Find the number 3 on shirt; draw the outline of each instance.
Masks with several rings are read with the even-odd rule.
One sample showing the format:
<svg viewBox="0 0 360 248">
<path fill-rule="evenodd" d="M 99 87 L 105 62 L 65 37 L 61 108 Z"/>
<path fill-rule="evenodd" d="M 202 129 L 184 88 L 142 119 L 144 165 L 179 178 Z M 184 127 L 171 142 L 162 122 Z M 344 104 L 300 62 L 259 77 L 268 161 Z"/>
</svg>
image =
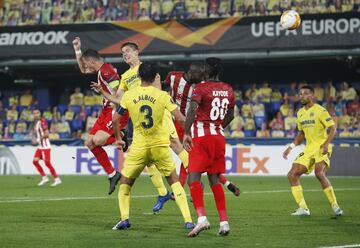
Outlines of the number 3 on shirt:
<svg viewBox="0 0 360 248">
<path fill-rule="evenodd" d="M 211 104 L 212 106 L 212 108 L 210 112 L 210 119 L 212 120 L 216 120 L 220 117 L 221 120 L 223 120 L 226 114 L 228 109 L 227 109 L 229 102 L 228 98 L 223 98 L 221 101 L 220 98 L 214 98 Z"/>
<path fill-rule="evenodd" d="M 144 114 L 145 120 L 146 121 L 141 122 L 141 124 L 144 129 L 148 129 L 152 127 L 153 127 L 154 121 L 153 123 L 152 112 L 152 108 L 148 105 L 144 105 L 140 107 L 140 112 Z"/>
</svg>

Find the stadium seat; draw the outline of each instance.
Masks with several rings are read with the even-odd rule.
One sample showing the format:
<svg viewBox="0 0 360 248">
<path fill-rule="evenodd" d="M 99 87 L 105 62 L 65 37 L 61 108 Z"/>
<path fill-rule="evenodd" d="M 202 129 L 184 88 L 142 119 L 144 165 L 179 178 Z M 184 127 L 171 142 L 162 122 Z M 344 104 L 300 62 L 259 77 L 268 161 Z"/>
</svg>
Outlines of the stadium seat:
<svg viewBox="0 0 360 248">
<path fill-rule="evenodd" d="M 99 112 L 97 111 L 101 110 L 102 106 L 100 105 L 95 105 L 93 106 L 92 107 L 92 111 L 94 111 Z"/>
<path fill-rule="evenodd" d="M 60 139 L 70 138 L 70 133 L 65 132 L 61 132 L 59 133 Z"/>
<path fill-rule="evenodd" d="M 66 109 L 67 111 L 68 105 L 62 104 L 61 104 L 59 106 L 58 104 L 58 109 L 62 116 L 63 114 L 64 116 Z"/>
<path fill-rule="evenodd" d="M 16 108 L 19 114 L 28 106 L 17 105 L 17 107 Z"/>
<path fill-rule="evenodd" d="M 79 105 L 71 105 L 71 107 L 74 113 L 76 114 L 80 112 L 81 108 L 81 106 Z"/>
<path fill-rule="evenodd" d="M 279 111 L 281 106 L 281 102 L 272 102 L 270 103 L 270 107 L 269 111 L 273 114 Z"/>
<path fill-rule="evenodd" d="M 260 117 L 254 117 L 255 124 L 257 129 L 260 129 L 263 123 L 266 122 L 266 117 L 264 116 Z"/>
<path fill-rule="evenodd" d="M 88 116 L 90 116 L 92 112 L 92 106 L 86 106 L 85 109 L 87 117 Z"/>
<path fill-rule="evenodd" d="M 245 137 L 255 137 L 255 131 L 251 130 L 244 130 L 244 133 Z"/>
</svg>

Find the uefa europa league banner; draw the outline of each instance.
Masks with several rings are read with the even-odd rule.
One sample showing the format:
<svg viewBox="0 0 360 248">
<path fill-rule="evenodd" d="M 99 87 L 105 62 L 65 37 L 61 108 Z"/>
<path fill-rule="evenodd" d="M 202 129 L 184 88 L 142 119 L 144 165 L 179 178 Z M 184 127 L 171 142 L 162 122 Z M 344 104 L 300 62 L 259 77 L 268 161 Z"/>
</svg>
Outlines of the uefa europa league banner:
<svg viewBox="0 0 360 248">
<path fill-rule="evenodd" d="M 289 31 L 282 29 L 279 22 L 280 16 L 256 17 L 233 17 L 221 19 L 171 20 L 159 22 L 151 21 L 128 21 L 94 24 L 55 25 L 43 26 L 0 27 L 0 60 L 23 58 L 73 58 L 72 41 L 74 37 L 78 36 L 82 39 L 83 49 L 90 48 L 98 50 L 105 56 L 119 56 L 121 45 L 128 40 L 138 43 L 143 55 L 155 55 L 221 53 L 227 53 L 251 51 L 330 49 L 341 49 L 358 47 L 360 43 L 360 12 L 354 13 L 307 15 L 302 15 L 302 24 L 297 30 Z"/>
</svg>

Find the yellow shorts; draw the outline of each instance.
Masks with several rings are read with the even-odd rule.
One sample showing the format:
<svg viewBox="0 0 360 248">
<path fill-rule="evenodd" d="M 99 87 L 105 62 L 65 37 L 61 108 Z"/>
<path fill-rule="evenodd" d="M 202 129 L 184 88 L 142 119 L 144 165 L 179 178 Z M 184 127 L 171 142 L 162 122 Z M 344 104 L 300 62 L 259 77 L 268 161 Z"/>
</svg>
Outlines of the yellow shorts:
<svg viewBox="0 0 360 248">
<path fill-rule="evenodd" d="M 173 139 L 179 139 L 174 123 L 172 117 L 171 113 L 169 111 L 165 110 L 164 115 L 164 120 L 163 118 L 164 124 L 164 126 L 168 128 L 170 134 L 170 138 Z"/>
<path fill-rule="evenodd" d="M 326 164 L 328 170 L 330 167 L 330 160 L 332 152 L 333 145 L 331 143 L 328 148 L 328 153 L 326 154 L 322 154 L 322 149 L 319 148 L 321 147 L 305 147 L 304 151 L 299 154 L 296 158 L 294 162 L 295 163 L 303 165 L 307 168 L 307 170 L 306 174 L 310 174 L 314 169 L 315 168 L 315 164 L 324 161 Z"/>
<path fill-rule="evenodd" d="M 138 177 L 141 173 L 145 167 L 145 166 L 154 164 L 158 169 L 163 176 L 168 176 L 176 169 L 175 164 L 172 156 L 171 151 L 168 146 L 158 146 L 160 147 L 146 148 L 141 148 L 131 147 L 129 152 L 125 160 L 124 166 L 121 172 L 125 177 L 134 179 Z"/>
</svg>

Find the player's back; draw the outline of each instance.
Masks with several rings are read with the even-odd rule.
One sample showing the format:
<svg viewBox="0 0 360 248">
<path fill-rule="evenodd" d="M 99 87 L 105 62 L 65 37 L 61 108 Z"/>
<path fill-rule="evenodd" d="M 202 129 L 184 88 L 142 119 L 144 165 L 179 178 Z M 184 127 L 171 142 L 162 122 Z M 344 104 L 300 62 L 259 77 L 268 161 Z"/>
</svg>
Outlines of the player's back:
<svg viewBox="0 0 360 248">
<path fill-rule="evenodd" d="M 234 107 L 234 95 L 232 87 L 228 84 L 224 82 L 203 81 L 195 86 L 192 97 L 192 101 L 196 101 L 199 105 L 196 111 L 196 118 L 192 128 L 192 137 L 200 137 L 208 135 L 223 135 L 223 129 L 222 124 L 228 109 Z"/>
<path fill-rule="evenodd" d="M 169 86 L 170 88 L 170 93 L 172 97 L 172 98 L 177 105 L 183 115 L 186 115 L 188 108 L 189 108 L 192 92 L 195 85 L 192 84 L 187 82 L 184 77 L 184 72 L 182 71 L 171 71 L 167 76 L 165 82 L 165 84 Z"/>
<path fill-rule="evenodd" d="M 130 117 L 132 119 L 134 127 L 133 138 L 133 145 L 137 147 L 144 147 L 167 146 L 169 145 L 169 132 L 166 131 L 167 127 L 163 123 L 165 109 L 169 110 L 170 112 L 176 109 L 176 105 L 172 103 L 171 98 L 167 93 L 152 86 L 145 87 L 139 86 L 125 93 L 121 102 L 121 106 L 129 111 Z"/>
</svg>

